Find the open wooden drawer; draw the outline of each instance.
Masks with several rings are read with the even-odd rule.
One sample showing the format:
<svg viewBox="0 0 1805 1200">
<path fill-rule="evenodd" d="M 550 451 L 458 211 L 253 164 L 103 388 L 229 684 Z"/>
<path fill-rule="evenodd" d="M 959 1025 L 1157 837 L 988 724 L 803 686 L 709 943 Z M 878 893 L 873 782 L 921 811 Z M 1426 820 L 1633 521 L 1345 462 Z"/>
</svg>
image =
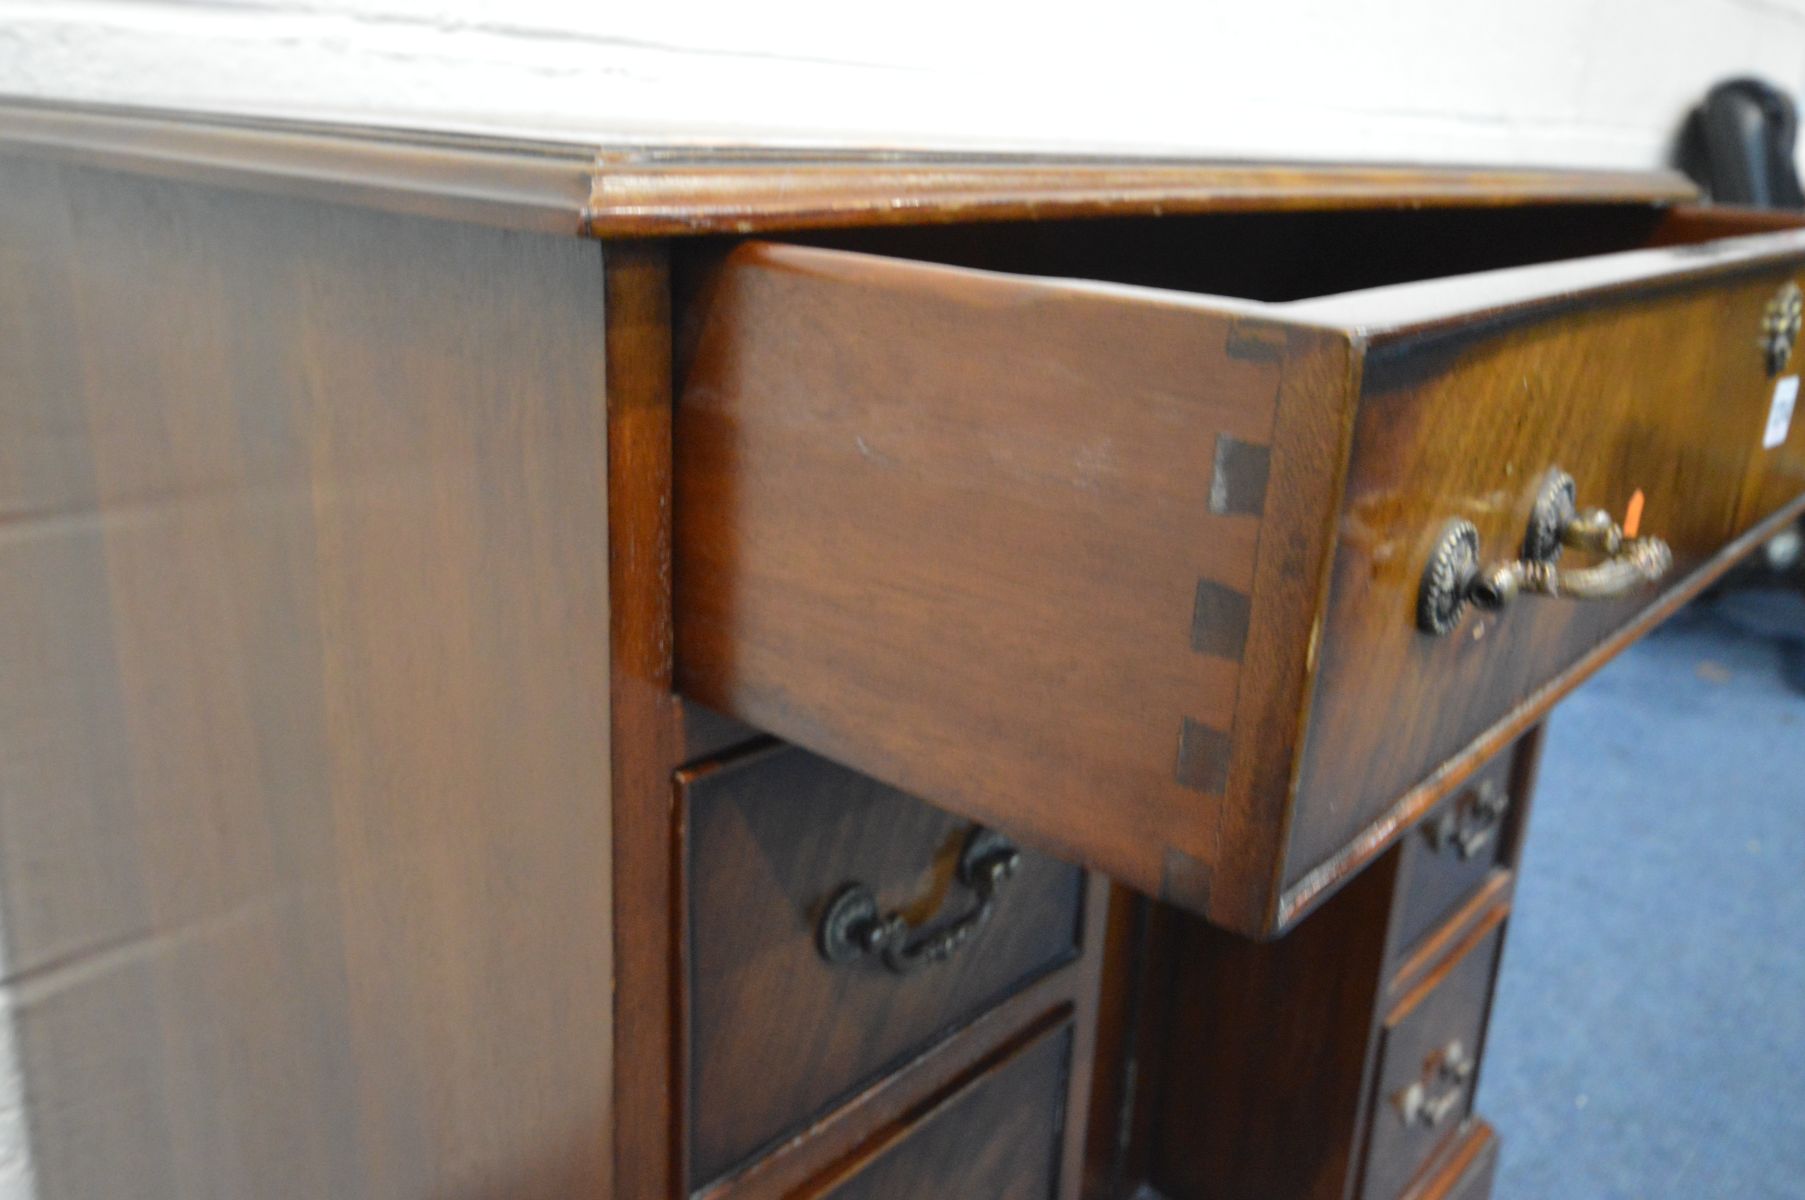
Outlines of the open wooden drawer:
<svg viewBox="0 0 1805 1200">
<path fill-rule="evenodd" d="M 1266 935 L 1287 926 L 1588 672 L 1798 508 L 1805 486 L 1805 420 L 1786 423 L 1805 233 L 1758 214 L 1606 207 L 1220 217 L 870 232 L 803 244 L 702 246 L 680 271 L 675 566 L 677 681 L 695 699 L 1240 931 Z M 1588 601 L 1525 595 L 1495 612 L 1444 604 L 1440 633 L 1426 631 L 1424 581 L 1443 550 L 1440 597 L 1495 599 L 1501 563 L 1554 554 L 1557 470 L 1573 481 L 1578 512 L 1596 506 L 1642 535 L 1602 573 L 1567 575 L 1568 585 L 1622 593 Z M 1567 548 L 1561 571 L 1609 558 Z M 1599 542 L 1581 516 L 1567 540 Z"/>
</svg>

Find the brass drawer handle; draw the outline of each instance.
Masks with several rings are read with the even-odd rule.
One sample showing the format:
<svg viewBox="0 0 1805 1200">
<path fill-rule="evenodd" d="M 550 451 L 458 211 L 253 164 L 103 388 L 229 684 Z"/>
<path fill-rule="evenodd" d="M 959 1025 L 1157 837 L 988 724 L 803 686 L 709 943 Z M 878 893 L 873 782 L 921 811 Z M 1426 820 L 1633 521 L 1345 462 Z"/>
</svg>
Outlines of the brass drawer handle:
<svg viewBox="0 0 1805 1200">
<path fill-rule="evenodd" d="M 1405 1125 L 1435 1128 L 1453 1114 L 1463 1097 L 1466 1085 L 1474 1074 L 1477 1065 L 1460 1040 L 1453 1040 L 1426 1060 L 1422 1077 L 1393 1096 L 1393 1103 Z"/>
<path fill-rule="evenodd" d="M 975 906 L 952 923 L 911 940 L 911 926 L 901 913 L 880 914 L 875 896 L 868 886 L 855 882 L 844 885 L 828 903 L 817 932 L 817 944 L 822 957 L 834 965 L 847 965 L 875 955 L 896 974 L 907 974 L 931 964 L 945 961 L 972 939 L 994 914 L 999 888 L 1017 872 L 1021 861 L 1018 849 L 1001 835 L 978 826 L 968 835 L 958 863 L 958 880 L 975 895 Z"/>
<path fill-rule="evenodd" d="M 1672 551 L 1663 540 L 1653 537 L 1630 538 L 1604 510 L 1577 510 L 1573 504 L 1573 480 L 1558 469 L 1548 474 L 1532 514 L 1521 558 L 1480 567 L 1478 528 L 1462 518 L 1448 522 L 1426 566 L 1419 589 L 1418 626 L 1425 632 L 1443 636 L 1457 627 L 1469 604 L 1496 612 L 1524 594 L 1591 600 L 1613 600 L 1662 577 L 1672 566 Z M 1602 562 L 1587 567 L 1564 568 L 1556 564 L 1562 549 L 1569 547 L 1607 556 Z"/>
<path fill-rule="evenodd" d="M 1496 780 L 1488 779 L 1480 784 L 1468 802 L 1451 805 L 1435 820 L 1424 825 L 1425 834 L 1431 846 L 1438 854 L 1451 847 L 1460 860 L 1470 860 L 1486 848 L 1496 836 L 1509 805 L 1509 794 Z"/>
<path fill-rule="evenodd" d="M 1663 576 L 1672 565 L 1672 552 L 1663 540 L 1651 537 L 1624 540 L 1621 549 L 1606 561 L 1588 568 L 1562 569 L 1553 563 L 1518 560 L 1497 564 L 1481 573 L 1470 585 L 1469 599 L 1483 608 L 1501 609 L 1522 593 L 1581 599 L 1615 599 Z"/>
<path fill-rule="evenodd" d="M 1796 283 L 1789 281 L 1780 288 L 1764 310 L 1760 340 L 1765 365 L 1770 376 L 1777 376 L 1790 362 L 1805 313 L 1805 295 Z"/>
</svg>

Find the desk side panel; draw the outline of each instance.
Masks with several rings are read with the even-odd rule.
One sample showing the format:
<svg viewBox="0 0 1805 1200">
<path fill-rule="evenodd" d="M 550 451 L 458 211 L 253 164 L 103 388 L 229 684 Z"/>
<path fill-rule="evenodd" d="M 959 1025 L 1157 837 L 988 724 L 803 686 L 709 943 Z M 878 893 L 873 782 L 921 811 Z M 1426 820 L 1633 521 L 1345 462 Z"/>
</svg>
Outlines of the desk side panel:
<svg viewBox="0 0 1805 1200">
<path fill-rule="evenodd" d="M 14 158 L 0 174 L 0 697 L 0 887 L 5 933 L 4 989 L 29 1146 L 24 1184 L 41 1200 L 333 1197 L 607 1197 L 612 1190 L 608 579 L 600 251 L 594 243 L 458 225 Z"/>
</svg>

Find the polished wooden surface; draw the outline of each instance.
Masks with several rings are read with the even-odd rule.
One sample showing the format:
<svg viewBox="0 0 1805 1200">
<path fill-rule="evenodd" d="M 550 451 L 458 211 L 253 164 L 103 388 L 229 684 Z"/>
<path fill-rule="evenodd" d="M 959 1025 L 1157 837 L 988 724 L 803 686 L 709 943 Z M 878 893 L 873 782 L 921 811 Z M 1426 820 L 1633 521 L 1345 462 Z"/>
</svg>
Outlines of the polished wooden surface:
<svg viewBox="0 0 1805 1200">
<path fill-rule="evenodd" d="M 1315 693 L 1286 879 L 1293 888 L 1388 815 L 1407 791 L 1519 709 L 1540 707 L 1539 691 L 1668 589 L 1713 566 L 1733 540 L 1805 495 L 1805 422 L 1796 421 L 1784 446 L 1763 448 L 1763 434 L 1774 388 L 1756 342 L 1765 305 L 1798 272 L 1805 241 L 1796 231 L 1748 263 L 1760 269 L 1698 286 L 1597 298 L 1577 309 L 1549 300 L 1560 319 L 1513 325 L 1494 335 L 1399 333 L 1370 335 Z M 1425 637 L 1410 622 L 1424 562 L 1445 521 L 1462 516 L 1479 526 L 1485 562 L 1517 557 L 1539 480 L 1553 466 L 1573 474 L 1581 505 L 1603 506 L 1622 519 L 1633 494 L 1644 496 L 1643 531 L 1666 539 L 1677 560 L 1669 582 L 1617 601 L 1584 603 L 1526 598 L 1499 614 L 1474 613 L 1451 637 Z M 1497 281 L 1504 296 L 1530 285 L 1515 278 Z"/>
<path fill-rule="evenodd" d="M 1459 1126 L 1470 1115 L 1476 1076 L 1461 1084 L 1443 1083 L 1429 1094 L 1457 1089 L 1458 1101 L 1449 1120 L 1435 1125 L 1407 1121 L 1401 1109 L 1402 1098 L 1410 1086 L 1423 1086 L 1455 1044 L 1476 1061 L 1482 1056 L 1492 987 L 1502 946 L 1502 924 L 1509 910 L 1501 905 L 1493 908 L 1444 965 L 1386 1015 L 1370 1109 L 1371 1122 L 1359 1196 L 1374 1200 L 1397 1196 L 1431 1159 L 1459 1133 Z"/>
<path fill-rule="evenodd" d="M 795 747 L 772 746 L 686 770 L 680 777 L 687 846 L 689 975 L 691 991 L 689 1074 L 691 1179 L 699 1186 L 728 1172 L 756 1152 L 821 1115 L 826 1109 L 1046 972 L 1071 962 L 1081 947 L 1083 877 L 1077 869 L 1027 851 L 1016 876 L 1003 885 L 992 920 L 948 961 L 899 976 L 875 960 L 836 965 L 822 959 L 816 936 L 827 904 L 843 886 L 856 881 L 872 889 L 883 911 L 903 911 L 916 927 L 935 928 L 959 917 L 974 901 L 954 876 L 969 824 Z"/>
<path fill-rule="evenodd" d="M 1499 1143 L 1491 1127 L 1482 1121 L 1473 1121 L 1462 1142 L 1433 1173 L 1405 1194 L 1402 1200 L 1486 1200 L 1490 1196 L 1499 1154 Z"/>
<path fill-rule="evenodd" d="M 984 272 L 831 248 L 756 243 L 698 256 L 694 281 L 681 287 L 677 555 L 678 686 L 705 702 L 1247 933 L 1281 930 L 1385 847 L 1451 785 L 1601 660 L 1593 651 L 1721 570 L 1744 539 L 1805 501 L 1805 433 L 1771 452 L 1759 444 L 1772 387 L 1752 343 L 1773 290 L 1805 256 L 1805 231 L 1792 230 L 1378 286 L 1323 299 L 1276 303 Z M 1415 595 L 1432 542 L 1452 516 L 1475 517 L 1489 557 L 1515 556 L 1540 478 L 1557 465 L 1579 479 L 1582 501 L 1619 512 L 1640 488 L 1650 524 L 1680 555 L 1673 582 L 1610 605 L 1528 600 L 1439 641 L 1416 629 Z M 872 237 L 869 244 L 924 242 L 957 261 L 970 249 L 959 239 Z M 1194 249 L 1200 228 L 1175 221 L 1170 235 Z M 1118 277 L 1137 279 L 1138 250 Z"/>
<path fill-rule="evenodd" d="M 1389 855 L 1363 872 L 1323 908 L 1275 943 L 1256 943 L 1168 907 L 1156 909 L 1137 1071 L 1139 1122 L 1122 1177 L 1133 1187 L 1145 1182 L 1167 1200 L 1226 1200 L 1257 1196 L 1288 1200 L 1342 1200 L 1359 1154 L 1371 1040 L 1379 1005 L 1396 860 Z"/>
<path fill-rule="evenodd" d="M 1051 1025 L 1069 1023 L 1074 1046 L 1064 1086 L 1058 1200 L 1079 1200 L 1084 1174 L 1092 1048 L 1099 1025 L 1096 1003 L 1100 955 L 1088 954 L 1069 967 L 1037 979 L 892 1072 L 880 1078 L 740 1170 L 692 1193 L 701 1200 L 773 1200 L 796 1195 L 826 1177 L 845 1177 L 881 1147 L 895 1142 L 951 1093 L 1025 1037 Z M 1106 893 L 1093 876 L 1087 887 L 1085 947 L 1101 945 Z M 987 1137 L 987 1129 L 973 1128 L 973 1138 Z"/>
<path fill-rule="evenodd" d="M 1508 804 L 1529 791 L 1525 772 L 1533 772 L 1535 766 L 1522 760 L 1531 752 L 1526 748 L 1517 753 L 1502 755 L 1485 765 L 1401 841 L 1398 912 L 1394 922 L 1392 957 L 1394 961 L 1415 950 L 1431 931 L 1443 925 L 1453 914 L 1515 850 L 1512 841 L 1521 824 L 1509 808 L 1494 822 L 1487 822 L 1488 833 L 1484 844 L 1469 850 L 1457 840 L 1464 821 L 1472 830 L 1471 815 L 1485 790 L 1495 788 Z M 1443 833 L 1448 826 L 1453 837 Z"/>
<path fill-rule="evenodd" d="M 1316 607 L 1313 564 L 1323 561 L 1341 431 L 1332 414 L 1348 369 L 1345 343 L 1306 331 L 1279 333 L 1182 296 L 1121 294 L 813 249 L 760 245 L 742 248 L 685 292 L 690 326 L 680 346 L 676 499 L 678 684 L 688 695 L 939 802 L 1242 927 L 1257 927 L 1276 852 L 1284 757 L 1229 756 L 1236 739 L 1282 751 L 1305 684 L 1307 643 L 1294 636 Z M 1269 503 L 1290 533 L 1259 543 Z"/>
<path fill-rule="evenodd" d="M 386 215 L 198 188 L 11 157 L 0 160 L 0 468 L 6 517 L 0 545 L 0 642 L 6 785 L 0 792 L 0 890 L 6 907 L 6 1012 L 29 1123 L 34 1195 L 47 1200 L 441 1196 L 604 1197 L 612 1193 L 608 585 L 598 247 L 573 240 L 473 229 L 448 242 L 435 227 Z"/>
<path fill-rule="evenodd" d="M 1696 188 L 1676 173 L 1326 164 L 1276 164 L 1070 156 L 932 153 L 911 150 L 622 146 L 449 134 L 89 105 L 50 104 L 0 96 L 0 141 L 30 153 L 160 176 L 365 205 L 427 217 L 608 238 L 831 227 L 1277 209 L 1473 207 L 1505 205 L 1671 203 L 1696 196 Z"/>
<path fill-rule="evenodd" d="M 1100 977 L 1096 1010 L 1096 1033 L 1091 1082 L 1086 1098 L 1089 1114 L 1083 1162 L 1083 1196 L 1103 1199 L 1128 1194 L 1130 1172 L 1142 1169 L 1140 1148 L 1148 1144 L 1145 1132 L 1147 1106 L 1137 1103 L 1139 1063 L 1147 1048 L 1142 1029 L 1150 988 L 1142 983 L 1149 944 L 1150 906 L 1132 890 L 1111 884 L 1109 914 L 1097 960 Z"/>
<path fill-rule="evenodd" d="M 958 222 L 1287 210 L 1454 207 L 1565 203 L 1670 203 L 1690 198 L 1695 189 L 1683 178 L 1667 172 L 1581 172 L 1330 165 L 1065 158 L 1060 159 L 823 153 L 814 161 L 780 150 L 754 156 L 680 151 L 606 156 L 594 177 L 587 228 L 594 234 L 754 233 L 774 230 Z"/>
<path fill-rule="evenodd" d="M 606 539 L 613 610 L 609 635 L 612 653 L 609 699 L 614 842 L 616 1005 L 612 1037 L 615 1047 L 615 1120 L 612 1135 L 619 1193 L 655 1197 L 679 1195 L 684 1161 L 682 1026 L 684 1010 L 680 857 L 671 774 L 684 757 L 680 707 L 671 692 L 670 531 L 671 428 L 669 283 L 666 248 L 658 243 L 614 242 L 603 248 L 603 324 L 598 326 L 606 360 L 608 442 Z"/>
<path fill-rule="evenodd" d="M 1412 843 L 1393 847 L 1283 937 L 1263 944 L 1226 932 L 1168 905 L 1139 901 L 1141 919 L 1112 922 L 1111 968 L 1105 978 L 1103 1011 L 1120 1014 L 1121 1033 L 1102 1038 L 1091 1131 L 1089 1170 L 1093 1200 L 1135 1200 L 1149 1194 L 1171 1199 L 1396 1200 L 1408 1185 L 1426 1198 L 1460 1152 L 1450 1149 L 1460 1116 L 1439 1123 L 1430 1138 L 1400 1137 L 1391 1097 L 1403 1084 L 1382 1081 L 1383 1067 L 1419 1069 L 1426 1050 L 1387 1034 L 1388 1023 L 1442 1035 L 1435 1048 L 1456 1034 L 1422 1012 L 1483 1020 L 1491 975 L 1475 1001 L 1466 983 L 1432 1002 L 1475 944 L 1495 938 L 1507 906 L 1539 759 L 1540 731 L 1521 739 L 1478 774 L 1508 787 L 1511 806 L 1492 843 L 1498 853 L 1455 897 L 1444 887 L 1421 889 L 1422 857 Z M 1428 898 L 1436 910 L 1433 928 L 1422 933 L 1420 906 Z M 1380 1182 L 1361 1192 L 1360 1179 L 1371 1168 Z M 1475 1035 L 1464 1046 L 1477 1057 L 1484 1048 Z M 1374 1130 L 1380 1134 L 1377 1155 L 1367 1157 Z M 1431 819 L 1460 801 L 1451 796 Z"/>
<path fill-rule="evenodd" d="M 1074 1049 L 1071 1024 L 1062 1022 L 1037 1031 L 943 1097 L 938 1097 L 907 1126 L 880 1132 L 863 1154 L 795 1194 L 801 1200 L 920 1200 L 925 1197 L 968 1197 L 972 1200 L 1058 1200 L 1061 1143 L 1067 1111 L 1063 1102 Z"/>
<path fill-rule="evenodd" d="M 0 102 L 0 362 L 10 534 L 0 542 L 9 754 L 0 812 L 5 987 L 38 1188 L 45 1200 L 179 1196 L 1059 1197 L 1161 1179 L 1171 1200 L 1235 1181 L 1342 1200 L 1363 1168 L 1377 1200 L 1483 1197 L 1498 1145 L 1484 1124 L 1359 1156 L 1388 1095 L 1458 1023 L 1481 1020 L 1522 812 L 1495 861 L 1455 862 L 1403 837 L 1581 678 L 1651 626 L 1801 504 L 1801 434 L 1766 455 L 1748 448 L 1768 383 L 1749 353 L 1760 303 L 1805 257 L 1790 217 L 1662 207 L 1690 194 L 1673 176 L 562 144 Z M 1283 941 L 1260 946 L 1038 856 L 1023 880 L 1048 892 L 941 969 L 874 1001 L 876 978 L 811 993 L 807 903 L 843 849 L 890 892 L 936 899 L 952 817 L 908 800 L 892 821 L 785 792 L 766 838 L 734 803 L 674 789 L 673 771 L 766 736 L 745 718 L 871 771 L 866 799 L 897 784 L 1240 930 L 1273 933 L 1348 885 Z M 1679 582 L 1617 608 L 1554 614 L 1534 600 L 1436 646 L 1399 635 L 1420 519 L 1454 508 L 1507 547 L 1527 474 L 1545 458 L 1579 476 L 1583 504 L 1645 496 L 1644 525 L 1682 550 Z M 750 231 L 815 243 L 733 247 Z"/>
</svg>

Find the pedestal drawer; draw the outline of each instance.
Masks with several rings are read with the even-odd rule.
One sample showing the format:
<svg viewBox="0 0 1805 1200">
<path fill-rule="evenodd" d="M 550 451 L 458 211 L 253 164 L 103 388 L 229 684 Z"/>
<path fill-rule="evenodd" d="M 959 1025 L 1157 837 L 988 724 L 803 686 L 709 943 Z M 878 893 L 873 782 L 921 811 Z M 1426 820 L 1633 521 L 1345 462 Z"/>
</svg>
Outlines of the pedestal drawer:
<svg viewBox="0 0 1805 1200">
<path fill-rule="evenodd" d="M 756 243 L 700 254 L 681 270 L 675 548 L 677 682 L 696 699 L 1245 933 L 1281 930 L 1368 861 L 1574 682 L 1679 602 L 1805 499 L 1805 422 L 1780 419 L 1793 377 L 1805 230 L 1709 239 L 1737 227 L 1707 216 L 1665 226 L 1651 209 L 1594 240 L 1604 249 L 1683 236 L 1704 241 L 1433 279 L 1419 275 L 1484 256 L 1458 252 L 1459 214 L 1440 217 L 1440 254 L 1412 253 L 1408 225 L 1389 246 L 1358 240 L 1374 228 L 1313 217 L 1314 258 L 1291 272 L 1288 227 L 1190 220 L 1064 227 L 1025 244 L 1022 233 L 872 242 L 945 260 L 925 263 L 837 248 Z M 1582 252 L 1573 238 L 1522 235 L 1521 259 Z M 1084 270 L 1106 283 L 967 269 L 960 261 L 1008 262 L 1014 272 Z"/>
<path fill-rule="evenodd" d="M 1461 1143 L 1452 1149 L 1428 1176 L 1410 1189 L 1401 1200 L 1489 1200 L 1499 1157 L 1498 1139 L 1489 1125 L 1477 1120 L 1470 1123 L 1470 1128 Z"/>
<path fill-rule="evenodd" d="M 1398 906 L 1390 938 L 1391 965 L 1396 968 L 1428 937 L 1476 897 L 1494 875 L 1505 870 L 1514 859 L 1539 754 L 1539 734 L 1524 736 L 1487 763 L 1425 817 L 1403 840 L 1398 869 Z"/>
<path fill-rule="evenodd" d="M 1375 1083 L 1369 1106 L 1369 1129 L 1360 1193 L 1361 1200 L 1394 1200 L 1442 1148 L 1464 1133 L 1469 1119 L 1506 912 L 1501 906 L 1470 935 L 1464 947 L 1442 968 L 1433 973 L 1386 1016 Z"/>
<path fill-rule="evenodd" d="M 687 809 L 690 1032 L 689 1075 L 690 1179 L 699 1188 L 806 1126 L 841 1101 L 1080 952 L 1084 875 L 1077 869 L 1029 851 L 1017 852 L 987 833 L 865 777 L 790 746 L 770 746 L 729 761 L 684 771 L 679 778 L 680 799 Z M 973 875 L 1010 856 L 1013 870 L 985 882 Z M 872 945 L 874 927 L 893 916 L 886 945 Z"/>
<path fill-rule="evenodd" d="M 1059 1183 L 1059 1143 L 1064 1116 L 1065 1078 L 1071 1068 L 1072 1032 L 1068 1024 L 1041 1033 L 933 1105 L 894 1140 L 877 1148 L 871 1157 L 842 1166 L 803 1196 L 834 1200 L 1053 1200 Z"/>
</svg>

